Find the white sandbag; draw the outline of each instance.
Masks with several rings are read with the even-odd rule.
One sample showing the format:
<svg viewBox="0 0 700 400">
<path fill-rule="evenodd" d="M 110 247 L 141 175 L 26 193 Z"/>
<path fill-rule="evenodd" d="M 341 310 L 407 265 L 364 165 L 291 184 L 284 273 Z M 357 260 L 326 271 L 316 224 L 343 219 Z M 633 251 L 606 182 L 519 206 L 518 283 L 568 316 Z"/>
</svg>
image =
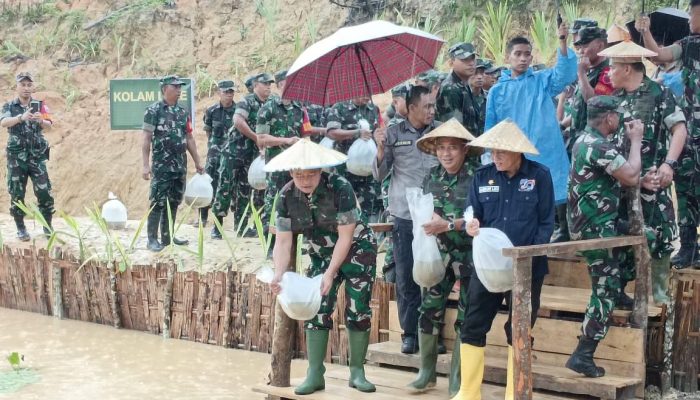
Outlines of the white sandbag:
<svg viewBox="0 0 700 400">
<path fill-rule="evenodd" d="M 377 147 L 375 143 L 372 139 L 366 140 L 360 139 L 356 139 L 349 149 L 346 164 L 348 172 L 358 176 L 368 176 L 372 175 L 372 166 L 377 154 Z"/>
<path fill-rule="evenodd" d="M 193 208 L 201 208 L 209 206 L 212 202 L 213 196 L 212 178 L 207 174 L 195 174 L 187 184 L 184 197 L 185 199 L 185 203 Z"/>
<path fill-rule="evenodd" d="M 127 221 L 127 210 L 124 204 L 111 192 L 109 192 L 108 197 L 109 200 L 103 204 L 101 214 L 102 217 L 106 222 L 109 229 L 124 229 Z"/>
<path fill-rule="evenodd" d="M 319 144 L 324 147 L 328 148 L 329 149 L 334 149 L 334 147 L 335 141 L 332 139 L 328 137 L 323 137 Z"/>
<path fill-rule="evenodd" d="M 258 190 L 262 190 L 266 189 L 267 184 L 266 177 L 266 172 L 264 171 L 265 161 L 264 156 L 260 155 L 251 164 L 248 171 L 248 180 L 249 184 L 253 189 Z"/>
<path fill-rule="evenodd" d="M 406 196 L 413 225 L 413 237 L 412 248 L 414 261 L 413 270 L 413 279 L 419 286 L 427 288 L 431 287 L 442 281 L 444 277 L 446 269 L 435 236 L 428 236 L 421 225 L 431 221 L 434 209 L 433 204 L 433 197 L 431 193 L 423 194 L 421 188 L 406 188 Z"/>
<path fill-rule="evenodd" d="M 312 278 L 306 277 L 293 272 L 285 272 L 280 283 L 281 291 L 277 296 L 277 300 L 280 304 L 284 312 L 292 319 L 304 321 L 308 320 L 316 316 L 320 308 L 322 297 L 320 291 L 321 282 L 323 277 L 322 274 Z M 261 281 L 269 284 L 274 277 L 274 271 L 269 267 L 262 267 L 256 274 L 257 279 Z"/>
<path fill-rule="evenodd" d="M 505 292 L 511 290 L 513 285 L 513 258 L 502 256 L 502 249 L 513 247 L 512 243 L 505 233 L 498 229 L 494 228 L 479 228 L 479 234 L 474 237 L 473 244 L 473 258 L 475 270 L 479 279 L 486 289 L 494 293 Z"/>
</svg>

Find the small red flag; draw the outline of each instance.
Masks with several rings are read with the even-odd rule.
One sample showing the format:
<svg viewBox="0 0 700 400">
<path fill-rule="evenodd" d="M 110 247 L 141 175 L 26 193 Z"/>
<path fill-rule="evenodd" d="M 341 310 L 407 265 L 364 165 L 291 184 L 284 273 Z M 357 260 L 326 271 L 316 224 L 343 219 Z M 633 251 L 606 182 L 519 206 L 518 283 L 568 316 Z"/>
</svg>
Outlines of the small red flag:
<svg viewBox="0 0 700 400">
<path fill-rule="evenodd" d="M 309 135 L 312 133 L 312 127 L 308 113 L 307 109 L 303 107 L 303 118 L 302 133 L 301 131 L 302 136 Z"/>
</svg>

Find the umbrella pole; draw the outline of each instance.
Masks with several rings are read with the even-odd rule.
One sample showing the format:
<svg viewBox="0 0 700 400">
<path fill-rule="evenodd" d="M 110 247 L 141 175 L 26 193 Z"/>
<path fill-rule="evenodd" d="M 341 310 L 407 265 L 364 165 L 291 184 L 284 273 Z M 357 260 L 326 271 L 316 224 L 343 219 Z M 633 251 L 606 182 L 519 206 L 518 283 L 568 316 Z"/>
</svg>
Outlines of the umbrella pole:
<svg viewBox="0 0 700 400">
<path fill-rule="evenodd" d="M 365 84 L 365 88 L 367 92 L 368 97 L 372 100 L 372 94 L 366 74 L 360 53 L 360 48 L 359 44 L 356 44 L 352 47 L 354 47 L 357 58 L 360 65 L 361 73 L 362 71 L 363 80 Z M 380 85 L 381 87 L 381 82 Z"/>
</svg>

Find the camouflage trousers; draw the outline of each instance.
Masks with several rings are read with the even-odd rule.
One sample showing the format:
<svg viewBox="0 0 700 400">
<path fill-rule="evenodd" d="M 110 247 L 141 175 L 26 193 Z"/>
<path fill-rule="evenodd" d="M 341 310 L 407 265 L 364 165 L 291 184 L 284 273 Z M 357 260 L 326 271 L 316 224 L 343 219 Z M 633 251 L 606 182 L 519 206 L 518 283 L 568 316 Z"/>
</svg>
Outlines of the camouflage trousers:
<svg viewBox="0 0 700 400">
<path fill-rule="evenodd" d="M 161 173 L 155 172 L 151 181 L 149 199 L 151 207 L 155 209 L 164 209 L 169 202 L 171 208 L 176 208 L 182 202 L 186 184 L 186 172 L 179 173 L 173 172 Z"/>
<path fill-rule="evenodd" d="M 631 248 L 616 248 L 612 249 L 597 249 L 582 252 L 588 264 L 588 268 L 592 283 L 592 290 L 582 326 L 582 333 L 587 337 L 599 341 L 603 339 L 607 333 L 610 319 L 618 298 L 621 294 L 626 283 L 635 279 L 634 255 Z"/>
<path fill-rule="evenodd" d="M 345 176 L 352 186 L 356 195 L 362 211 L 365 213 L 371 222 L 376 222 L 383 209 L 380 183 L 375 180 L 372 176 L 364 177 L 358 176 L 347 172 Z"/>
<path fill-rule="evenodd" d="M 683 152 L 679 161 L 680 166 L 674 177 L 674 181 L 677 200 L 678 222 L 678 227 L 697 227 L 700 222 L 700 178 L 700 171 L 696 171 L 700 166 L 700 159 L 694 150 L 692 145 L 687 145 Z M 693 139 L 689 137 L 689 142 Z"/>
<path fill-rule="evenodd" d="M 14 203 L 19 202 L 24 203 L 28 179 L 31 178 L 34 193 L 37 199 L 37 205 L 42 214 L 46 215 L 54 213 L 54 200 L 52 196 L 51 185 L 46 166 L 46 162 L 44 158 L 34 157 L 25 153 L 20 155 L 7 154 L 7 185 L 11 203 L 10 210 L 11 215 L 16 216 L 23 216 L 24 214 Z"/>
<path fill-rule="evenodd" d="M 253 191 L 249 184 L 247 175 L 249 166 L 252 161 L 246 162 L 248 160 L 236 160 L 234 156 L 222 153 L 217 173 L 219 177 L 218 185 L 212 208 L 213 215 L 224 217 L 228 215 L 229 208 L 234 211 L 234 218 L 237 225 L 241 225 L 242 220 L 249 204 L 250 198 Z M 253 200 L 256 207 L 261 209 L 263 197 L 255 191 Z"/>
<path fill-rule="evenodd" d="M 376 244 L 368 240 L 358 240 L 353 243 L 347 257 L 340 268 L 327 295 L 322 297 L 322 301 L 318 314 L 312 319 L 305 322 L 305 329 L 330 330 L 333 325 L 331 317 L 335 309 L 338 293 L 341 283 L 345 282 L 344 288 L 346 297 L 344 314 L 347 329 L 355 331 L 369 331 L 371 326 L 371 318 L 372 312 L 370 306 L 372 288 L 376 273 Z M 323 257 L 316 252 L 310 252 L 311 264 L 307 273 L 308 278 L 324 274 L 327 269 L 330 261 L 330 256 Z"/>
<path fill-rule="evenodd" d="M 442 282 L 430 288 L 423 288 L 421 304 L 419 308 L 419 328 L 422 333 L 432 335 L 439 335 L 444 325 L 444 320 L 448 297 L 456 281 L 460 279 L 460 293 L 458 303 L 457 314 L 457 318 L 454 325 L 455 332 L 459 333 L 463 322 L 468 300 L 467 291 L 469 284 L 469 273 L 465 278 L 461 278 L 455 273 L 453 268 L 448 267 Z"/>
</svg>

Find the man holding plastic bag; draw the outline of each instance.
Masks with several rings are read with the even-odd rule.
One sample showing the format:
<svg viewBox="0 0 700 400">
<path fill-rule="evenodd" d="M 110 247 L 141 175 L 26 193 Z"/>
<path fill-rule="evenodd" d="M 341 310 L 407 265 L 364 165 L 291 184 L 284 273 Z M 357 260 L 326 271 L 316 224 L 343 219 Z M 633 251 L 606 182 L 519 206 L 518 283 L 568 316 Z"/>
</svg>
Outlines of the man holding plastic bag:
<svg viewBox="0 0 700 400">
<path fill-rule="evenodd" d="M 362 392 L 375 392 L 375 386 L 366 380 L 363 367 L 369 341 L 371 318 L 370 300 L 376 269 L 376 243 L 350 183 L 344 178 L 336 174 L 324 173 L 321 169 L 342 164 L 347 159 L 344 155 L 314 143 L 309 139 L 302 139 L 266 164 L 267 172 L 289 170 L 293 179 L 280 190 L 277 207 L 276 225 L 277 237 L 273 253 L 275 276 L 270 285 L 273 293 L 280 293 L 283 289 L 280 285 L 284 272 L 288 270 L 292 248 L 293 236 L 302 232 L 309 244 L 310 267 L 306 275 L 310 277 L 322 275 L 320 291 L 322 296 L 321 305 L 317 315 L 305 323 L 308 360 L 309 364 L 305 381 L 294 390 L 297 395 L 309 394 L 325 388 L 323 361 L 327 351 L 329 332 L 332 326 L 331 316 L 334 310 L 340 284 L 345 281 L 346 298 L 345 323 L 349 344 L 350 386 Z"/>
<path fill-rule="evenodd" d="M 417 391 L 434 386 L 436 381 L 436 366 L 438 354 L 439 335 L 444 324 L 444 316 L 448 297 L 457 279 L 461 279 L 457 321 L 454 327 L 458 333 L 464 317 L 468 284 L 471 273 L 471 256 L 472 240 L 465 232 L 465 225 L 463 215 L 474 170 L 468 160 L 468 156 L 475 157 L 481 153 L 481 149 L 468 147 L 467 143 L 475 139 L 456 119 L 451 119 L 430 133 L 417 140 L 417 148 L 425 153 L 437 156 L 440 164 L 432 169 L 423 182 L 423 193 L 432 194 L 432 214 L 427 222 L 416 228 L 422 229 L 424 233 L 437 239 L 439 260 L 443 277 L 439 283 L 423 289 L 422 301 L 419 310 L 419 329 L 418 333 L 421 363 L 418 377 L 408 386 Z M 460 364 L 459 351 L 453 351 L 449 380 L 449 391 L 452 396 L 460 389 Z"/>
<path fill-rule="evenodd" d="M 467 234 L 477 237 L 480 226 L 500 229 L 515 246 L 522 246 L 549 243 L 554 224 L 554 194 L 552 178 L 547 167 L 526 158 L 523 153 L 534 155 L 540 154 L 516 124 L 507 119 L 489 129 L 486 133 L 470 143 L 469 145 L 491 149 L 494 162 L 476 170 L 470 189 L 469 202 L 473 208 L 473 219 L 467 222 Z M 480 249 L 475 239 L 474 248 L 475 272 L 469 281 L 468 296 L 468 307 L 462 327 L 460 348 L 461 366 L 461 385 L 459 393 L 453 398 L 459 400 L 479 398 L 484 369 L 484 351 L 487 335 L 504 298 L 511 308 L 511 291 L 493 292 L 487 290 L 489 282 L 482 282 L 476 271 L 480 266 L 476 256 Z M 534 257 L 532 264 L 532 324 L 534 325 L 539 307 L 542 284 L 548 270 L 546 257 Z M 509 348 L 507 375 L 506 399 L 513 399 L 513 357 L 510 315 L 504 327 Z M 512 277 L 512 271 L 503 270 Z"/>
</svg>

